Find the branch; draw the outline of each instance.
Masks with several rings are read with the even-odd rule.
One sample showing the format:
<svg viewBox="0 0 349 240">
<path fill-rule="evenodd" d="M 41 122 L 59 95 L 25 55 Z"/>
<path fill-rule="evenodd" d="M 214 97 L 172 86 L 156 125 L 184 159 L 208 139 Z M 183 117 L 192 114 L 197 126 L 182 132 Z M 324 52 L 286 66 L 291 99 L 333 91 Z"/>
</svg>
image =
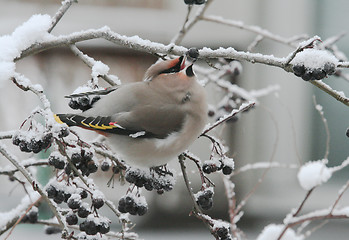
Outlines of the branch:
<svg viewBox="0 0 349 240">
<path fill-rule="evenodd" d="M 53 16 L 51 26 L 48 30 L 49 34 L 50 33 L 63 16 L 73 3 L 77 3 L 77 0 L 66 0 L 62 2 L 62 6 L 60 8 L 56 13 L 54 17 Z"/>
<path fill-rule="evenodd" d="M 220 16 L 216 16 L 210 15 L 212 16 L 205 16 L 201 17 L 201 20 L 212 22 L 229 26 L 248 31 L 259 35 L 277 42 L 288 45 L 292 47 L 297 47 L 295 40 L 305 39 L 309 36 L 305 35 L 301 35 L 296 37 L 288 38 L 286 38 L 271 32 L 258 26 L 248 25 L 245 24 L 241 21 L 226 19 Z"/>
<path fill-rule="evenodd" d="M 212 0 L 208 0 L 203 6 L 199 8 L 199 9 L 193 18 L 189 21 L 188 20 L 188 16 L 190 12 L 191 8 L 191 6 L 189 6 L 188 14 L 186 18 L 185 22 L 182 28 L 178 34 L 171 40 L 171 43 L 178 44 L 182 41 L 185 35 L 201 18 L 207 9 L 209 5 L 214 1 Z"/>
<path fill-rule="evenodd" d="M 14 156 L 6 150 L 6 146 L 0 143 L 0 153 L 12 163 L 23 175 L 27 180 L 29 183 L 33 185 L 33 189 L 39 193 L 47 203 L 49 206 L 51 210 L 56 217 L 58 221 L 60 226 L 63 230 L 62 236 L 66 236 L 68 235 L 68 231 L 66 226 L 62 219 L 61 215 L 57 209 L 53 204 L 46 194 L 44 192 L 41 187 L 37 184 L 35 179 L 33 179 L 29 172 L 22 166 L 19 163 L 15 156 Z"/>
<path fill-rule="evenodd" d="M 239 113 L 247 110 L 255 105 L 255 103 L 253 102 L 248 102 L 250 103 L 245 103 L 241 105 L 239 109 L 234 109 L 231 113 L 227 115 L 222 117 L 216 121 L 216 122 L 212 124 L 208 124 L 205 128 L 200 136 L 202 136 L 209 132 L 210 131 L 214 128 L 226 121 L 227 121 Z"/>
<path fill-rule="evenodd" d="M 96 62 L 96 60 L 89 56 L 85 54 L 80 50 L 79 50 L 75 44 L 73 44 L 69 46 L 70 50 L 78 57 L 89 67 L 92 69 L 94 65 Z M 99 76 L 102 78 L 108 83 L 112 86 L 120 85 L 120 81 L 118 78 L 116 81 L 114 80 L 108 75 L 106 75 L 104 74 Z"/>
</svg>

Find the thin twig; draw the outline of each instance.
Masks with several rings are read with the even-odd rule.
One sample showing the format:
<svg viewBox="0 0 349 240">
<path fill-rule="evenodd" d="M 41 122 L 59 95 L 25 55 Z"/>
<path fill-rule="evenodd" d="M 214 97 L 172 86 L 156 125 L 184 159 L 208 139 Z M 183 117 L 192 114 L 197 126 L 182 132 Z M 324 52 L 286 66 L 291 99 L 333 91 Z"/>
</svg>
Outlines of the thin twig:
<svg viewBox="0 0 349 240">
<path fill-rule="evenodd" d="M 53 16 L 51 26 L 48 30 L 49 34 L 50 33 L 60 20 L 70 7 L 73 3 L 77 3 L 77 0 L 66 0 L 62 2 L 62 5 L 56 13 L 54 17 Z"/>
<path fill-rule="evenodd" d="M 67 228 L 65 224 L 62 219 L 61 215 L 57 209 L 52 203 L 50 199 L 48 197 L 44 192 L 41 187 L 37 184 L 35 179 L 33 179 L 29 172 L 22 166 L 19 163 L 15 156 L 14 156 L 6 150 L 6 146 L 5 146 L 0 143 L 0 153 L 6 158 L 20 171 L 30 184 L 32 184 L 35 191 L 37 191 L 43 198 L 46 201 L 54 215 L 55 215 L 58 221 L 60 226 L 63 230 L 62 236 L 67 236 L 68 232 Z"/>
<path fill-rule="evenodd" d="M 315 108 L 320 115 L 321 118 L 325 128 L 326 134 L 326 149 L 324 157 L 324 159 L 328 159 L 328 157 L 330 149 L 330 133 L 327 120 L 324 115 L 324 113 L 322 109 L 322 106 L 317 104 L 316 98 L 314 94 L 313 96 L 313 101 Z"/>
</svg>

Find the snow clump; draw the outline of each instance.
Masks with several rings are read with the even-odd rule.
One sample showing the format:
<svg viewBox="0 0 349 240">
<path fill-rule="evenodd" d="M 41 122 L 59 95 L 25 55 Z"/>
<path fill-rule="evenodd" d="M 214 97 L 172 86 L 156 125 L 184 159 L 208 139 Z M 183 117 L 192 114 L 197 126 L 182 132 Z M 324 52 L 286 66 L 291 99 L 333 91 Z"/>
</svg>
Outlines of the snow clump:
<svg viewBox="0 0 349 240">
<path fill-rule="evenodd" d="M 298 180 L 301 186 L 304 190 L 309 190 L 326 182 L 330 179 L 332 175 L 332 171 L 326 166 L 325 161 L 319 160 L 320 161 L 316 161 L 308 162 L 300 168 L 299 172 L 298 173 Z"/>
<path fill-rule="evenodd" d="M 271 224 L 267 226 L 266 226 L 261 233 L 257 238 L 257 240 L 277 240 L 280 235 L 282 232 L 285 226 L 283 225 Z M 302 240 L 305 238 L 302 236 L 297 236 L 294 230 L 289 228 L 288 228 L 284 234 L 282 238 L 284 240 Z"/>
</svg>

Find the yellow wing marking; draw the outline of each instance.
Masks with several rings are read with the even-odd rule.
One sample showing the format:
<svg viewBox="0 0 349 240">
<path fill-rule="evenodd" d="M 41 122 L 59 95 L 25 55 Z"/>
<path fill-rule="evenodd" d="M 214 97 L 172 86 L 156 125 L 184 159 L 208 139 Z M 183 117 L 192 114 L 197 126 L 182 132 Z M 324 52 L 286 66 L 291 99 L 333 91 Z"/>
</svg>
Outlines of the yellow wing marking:
<svg viewBox="0 0 349 240">
<path fill-rule="evenodd" d="M 56 122 L 60 124 L 64 124 L 64 122 L 62 122 L 60 118 L 55 114 L 54 113 L 54 118 Z"/>
</svg>

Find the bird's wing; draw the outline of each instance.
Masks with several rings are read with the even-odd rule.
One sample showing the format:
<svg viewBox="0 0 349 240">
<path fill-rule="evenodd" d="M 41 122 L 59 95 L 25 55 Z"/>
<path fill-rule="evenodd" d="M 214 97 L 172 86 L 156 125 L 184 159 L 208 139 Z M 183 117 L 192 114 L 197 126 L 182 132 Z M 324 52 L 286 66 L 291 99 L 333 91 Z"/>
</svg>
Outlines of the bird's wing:
<svg viewBox="0 0 349 240">
<path fill-rule="evenodd" d="M 158 108 L 150 106 L 136 108 L 131 112 L 124 112 L 115 114 L 111 116 L 85 116 L 77 114 L 59 114 L 55 115 L 56 122 L 65 123 L 69 126 L 76 126 L 91 130 L 94 130 L 103 134 L 111 134 L 128 135 L 135 138 L 165 138 L 172 133 L 180 131 L 185 119 L 185 114 L 175 108 L 168 107 L 167 109 L 163 108 Z"/>
</svg>

